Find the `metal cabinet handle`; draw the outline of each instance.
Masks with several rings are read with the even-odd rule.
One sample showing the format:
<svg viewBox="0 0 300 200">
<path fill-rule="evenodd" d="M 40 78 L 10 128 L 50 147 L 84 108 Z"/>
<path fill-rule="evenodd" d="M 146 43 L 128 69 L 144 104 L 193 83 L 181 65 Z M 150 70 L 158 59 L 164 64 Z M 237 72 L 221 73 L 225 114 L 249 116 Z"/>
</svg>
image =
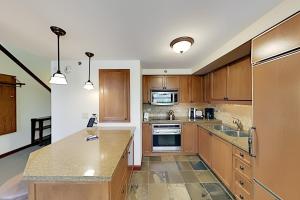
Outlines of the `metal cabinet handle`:
<svg viewBox="0 0 300 200">
<path fill-rule="evenodd" d="M 256 157 L 256 127 L 251 127 L 249 130 L 249 136 L 248 140 L 249 150 L 249 155 L 253 157 Z"/>
<path fill-rule="evenodd" d="M 244 198 L 240 193 L 239 198 L 243 200 Z"/>
<path fill-rule="evenodd" d="M 242 187 L 244 184 L 244 182 L 240 180 L 239 183 Z"/>
<path fill-rule="evenodd" d="M 243 159 L 244 155 L 243 153 L 242 153 L 240 153 L 240 157 L 242 157 Z"/>
<path fill-rule="evenodd" d="M 241 164 L 239 168 L 242 170 L 244 170 L 244 168 Z"/>
</svg>

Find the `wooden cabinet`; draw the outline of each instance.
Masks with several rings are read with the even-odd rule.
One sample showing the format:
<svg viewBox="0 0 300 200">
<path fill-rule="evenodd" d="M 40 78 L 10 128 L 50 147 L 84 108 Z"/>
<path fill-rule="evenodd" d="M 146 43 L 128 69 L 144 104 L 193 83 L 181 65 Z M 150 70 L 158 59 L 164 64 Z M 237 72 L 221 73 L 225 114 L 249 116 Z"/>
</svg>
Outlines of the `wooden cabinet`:
<svg viewBox="0 0 300 200">
<path fill-rule="evenodd" d="M 148 76 L 143 76 L 142 81 L 142 91 L 143 99 L 143 103 L 150 103 L 150 92 L 148 84 Z"/>
<path fill-rule="evenodd" d="M 218 176 L 227 188 L 231 189 L 232 183 L 232 145 L 229 143 L 216 136 L 212 136 L 212 164 L 211 166 L 213 170 Z"/>
<path fill-rule="evenodd" d="M 252 69 L 250 61 L 250 57 L 245 57 L 227 66 L 212 72 L 210 77 L 211 79 L 210 83 L 211 83 L 210 89 L 211 93 L 210 95 L 212 100 L 231 101 L 252 101 Z"/>
<path fill-rule="evenodd" d="M 0 85 L 0 135 L 16 132 L 16 87 L 10 87 L 7 85 Z M 1 83 L 14 84 L 16 83 L 16 78 L 13 76 L 8 75 L 0 74 L 0 81 Z"/>
<path fill-rule="evenodd" d="M 191 103 L 203 102 L 203 77 L 201 76 L 194 75 L 196 76 L 191 76 Z"/>
<path fill-rule="evenodd" d="M 212 72 L 211 75 L 211 98 L 214 100 L 226 100 L 227 96 L 227 67 L 224 67 L 222 68 Z"/>
<path fill-rule="evenodd" d="M 165 83 L 165 81 L 164 76 L 147 76 L 148 78 L 148 90 L 155 89 L 164 89 Z"/>
<path fill-rule="evenodd" d="M 142 128 L 142 146 L 143 156 L 146 156 L 152 153 L 152 128 L 150 123 L 143 123 Z"/>
<path fill-rule="evenodd" d="M 252 99 L 252 68 L 251 64 L 250 57 L 247 57 L 243 59 L 228 66 L 227 73 L 228 71 L 227 80 L 227 96 L 228 100 L 238 100 L 242 101 L 247 100 L 251 101 Z"/>
<path fill-rule="evenodd" d="M 191 76 L 187 75 L 183 75 L 179 77 L 179 89 L 180 103 L 190 103 L 191 99 L 191 93 L 190 89 L 191 90 L 190 86 L 191 82 Z"/>
<path fill-rule="evenodd" d="M 300 47 L 300 13 L 297 14 L 290 18 L 284 21 L 280 24 L 252 40 L 252 63 L 257 63 L 261 61 L 265 60 L 292 50 L 296 49 Z"/>
<path fill-rule="evenodd" d="M 179 89 L 179 76 L 164 76 L 165 80 L 164 90 L 165 89 Z"/>
<path fill-rule="evenodd" d="M 269 192 L 263 188 L 259 185 L 255 183 L 254 186 L 254 200 L 278 200 L 278 198 L 277 198 Z M 240 197 L 238 200 L 242 200 Z"/>
<path fill-rule="evenodd" d="M 201 157 L 206 163 L 209 166 L 211 166 L 211 161 L 212 139 L 212 134 L 208 131 L 200 127 L 198 127 L 198 152 Z"/>
<path fill-rule="evenodd" d="M 194 123 L 183 123 L 182 126 L 182 140 L 183 152 L 188 153 L 197 154 L 198 152 L 198 143 L 197 125 Z"/>
<path fill-rule="evenodd" d="M 100 122 L 130 122 L 130 73 L 129 69 L 100 69 L 99 74 L 100 102 L 99 100 L 100 106 Z"/>
<path fill-rule="evenodd" d="M 210 73 L 206 74 L 203 78 L 203 84 L 204 84 L 203 88 L 204 92 L 203 91 L 204 95 L 203 93 L 204 96 L 203 99 L 204 97 L 204 102 L 207 103 L 209 103 L 211 99 L 211 88 L 210 77 Z"/>
</svg>

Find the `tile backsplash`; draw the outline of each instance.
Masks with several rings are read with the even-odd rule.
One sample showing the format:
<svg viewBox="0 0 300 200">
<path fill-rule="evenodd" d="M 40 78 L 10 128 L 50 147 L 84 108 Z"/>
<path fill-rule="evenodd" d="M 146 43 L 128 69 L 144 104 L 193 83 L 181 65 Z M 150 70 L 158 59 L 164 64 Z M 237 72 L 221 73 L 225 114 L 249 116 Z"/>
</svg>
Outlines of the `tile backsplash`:
<svg viewBox="0 0 300 200">
<path fill-rule="evenodd" d="M 215 104 L 211 106 L 215 108 L 215 118 L 222 120 L 223 123 L 233 126 L 235 126 L 233 123 L 233 117 L 236 118 L 238 118 L 242 122 L 244 130 L 248 130 L 252 125 L 252 105 L 246 105 L 228 104 Z"/>
<path fill-rule="evenodd" d="M 252 105 L 248 105 L 226 104 L 213 104 L 197 103 L 191 104 L 193 103 L 182 103 L 172 106 L 156 106 L 148 104 L 143 104 L 143 111 L 149 113 L 149 117 L 152 118 L 163 118 L 167 117 L 167 114 L 169 110 L 173 110 L 175 114 L 176 117 L 187 117 L 188 115 L 188 108 L 194 107 L 199 109 L 203 109 L 206 107 L 211 107 L 215 108 L 215 118 L 220 120 L 224 123 L 233 126 L 235 126 L 232 121 L 233 121 L 233 117 L 238 119 L 241 120 L 242 124 L 243 124 L 244 130 L 248 130 L 252 125 Z"/>
</svg>

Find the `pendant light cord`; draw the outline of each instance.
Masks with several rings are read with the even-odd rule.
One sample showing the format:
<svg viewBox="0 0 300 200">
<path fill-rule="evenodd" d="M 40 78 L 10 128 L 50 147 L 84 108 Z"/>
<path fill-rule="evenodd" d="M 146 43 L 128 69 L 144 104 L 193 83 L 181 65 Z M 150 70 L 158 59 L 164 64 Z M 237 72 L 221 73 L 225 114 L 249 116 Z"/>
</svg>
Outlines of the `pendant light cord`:
<svg viewBox="0 0 300 200">
<path fill-rule="evenodd" d="M 90 82 L 90 63 L 91 57 L 89 57 L 89 77 L 88 82 Z"/>
<path fill-rule="evenodd" d="M 60 41 L 59 40 L 60 36 L 58 35 L 57 34 L 58 42 L 58 71 L 60 74 L 60 47 L 59 49 L 60 45 Z"/>
</svg>

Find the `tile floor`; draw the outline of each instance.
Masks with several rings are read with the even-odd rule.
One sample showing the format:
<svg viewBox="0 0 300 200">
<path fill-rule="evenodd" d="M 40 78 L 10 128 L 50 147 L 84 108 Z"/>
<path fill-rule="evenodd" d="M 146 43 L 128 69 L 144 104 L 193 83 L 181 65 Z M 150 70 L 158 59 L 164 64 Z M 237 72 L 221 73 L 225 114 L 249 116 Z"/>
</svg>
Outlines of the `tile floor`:
<svg viewBox="0 0 300 200">
<path fill-rule="evenodd" d="M 197 200 L 231 200 L 233 199 L 225 189 L 223 186 L 200 159 L 198 156 L 159 156 L 155 157 L 143 157 L 142 167 L 140 171 L 135 171 L 132 177 L 128 193 L 128 199 L 132 200 L 190 200 L 188 199 Z"/>
</svg>

